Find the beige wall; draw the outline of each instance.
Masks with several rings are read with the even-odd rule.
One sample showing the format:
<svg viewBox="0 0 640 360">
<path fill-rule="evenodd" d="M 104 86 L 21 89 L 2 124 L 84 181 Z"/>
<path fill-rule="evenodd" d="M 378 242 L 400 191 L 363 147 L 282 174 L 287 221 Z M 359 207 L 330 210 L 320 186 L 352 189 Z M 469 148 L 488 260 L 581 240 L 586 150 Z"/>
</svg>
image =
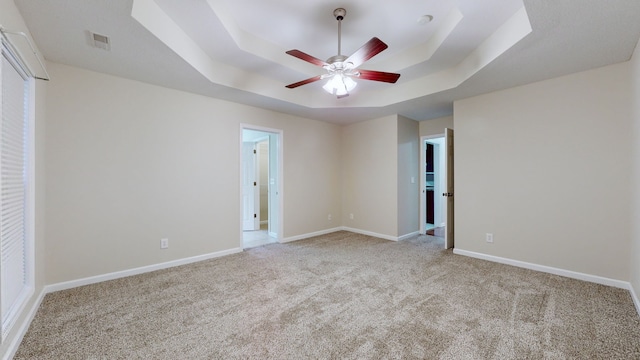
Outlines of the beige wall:
<svg viewBox="0 0 640 360">
<path fill-rule="evenodd" d="M 453 129 L 454 123 L 453 116 L 448 116 L 429 120 L 424 120 L 419 122 L 419 137 L 426 136 L 439 135 L 444 134 L 444 129 L 447 128 Z"/>
<path fill-rule="evenodd" d="M 278 122 L 284 130 L 284 183 L 285 189 L 284 200 L 285 212 L 284 217 L 285 237 L 291 237 L 334 228 L 340 225 L 337 219 L 341 219 L 342 191 L 342 168 L 341 127 L 323 122 L 305 119 L 276 113 L 271 113 L 280 118 Z M 332 214 L 332 221 L 328 221 L 327 214 Z"/>
<path fill-rule="evenodd" d="M 402 116 L 398 116 L 397 125 L 397 152 L 398 156 L 397 161 L 397 182 L 398 186 L 397 190 L 398 208 L 397 216 L 398 220 L 397 236 L 401 237 L 419 231 L 419 217 L 420 195 L 419 182 L 420 178 L 419 171 L 420 166 L 419 145 L 419 126 L 418 122 Z"/>
<path fill-rule="evenodd" d="M 633 141 L 634 148 L 633 151 L 633 165 L 634 175 L 632 179 L 633 188 L 631 193 L 633 201 L 632 220 L 633 227 L 632 232 L 631 271 L 630 281 L 635 292 L 636 300 L 640 299 L 640 40 L 631 61 L 632 71 L 632 93 L 631 91 L 632 98 L 634 130 Z M 640 304 L 635 305 L 640 306 Z"/>
<path fill-rule="evenodd" d="M 397 115 L 393 115 L 377 119 L 361 122 L 343 127 L 343 156 L 342 160 L 343 172 L 343 203 L 342 224 L 350 229 L 394 239 L 419 231 L 419 122 Z M 413 176 L 415 183 L 410 183 Z M 350 214 L 355 215 L 352 220 Z"/>
<path fill-rule="evenodd" d="M 397 236 L 397 180 L 397 154 L 398 150 L 397 125 L 397 116 L 395 115 L 349 125 L 343 128 L 343 187 L 343 211 L 342 224 L 347 227 L 393 237 Z M 354 214 L 354 219 L 350 219 L 349 214 Z"/>
<path fill-rule="evenodd" d="M 630 65 L 623 63 L 454 102 L 455 142 L 455 215 L 456 247 L 460 249 L 624 281 L 628 281 L 630 270 L 629 262 L 631 218 L 629 214 L 631 182 L 631 125 L 629 77 Z M 485 243 L 485 233 L 494 233 L 494 244 Z"/>
<path fill-rule="evenodd" d="M 284 238 L 334 227 L 327 220 L 327 212 L 340 213 L 340 126 L 299 118 L 51 63 L 52 80 L 49 85 L 46 147 L 47 197 L 47 283 L 56 283 L 240 247 L 239 163 L 240 122 L 283 130 L 284 170 Z M 169 250 L 160 250 L 159 240 L 169 237 Z"/>
</svg>

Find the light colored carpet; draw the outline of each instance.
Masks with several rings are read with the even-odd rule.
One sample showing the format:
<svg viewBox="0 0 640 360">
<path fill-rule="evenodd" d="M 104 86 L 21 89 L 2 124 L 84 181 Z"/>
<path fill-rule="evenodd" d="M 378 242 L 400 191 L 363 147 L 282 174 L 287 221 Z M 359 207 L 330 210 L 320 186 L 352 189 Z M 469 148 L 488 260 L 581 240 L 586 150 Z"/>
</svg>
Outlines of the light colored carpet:
<svg viewBox="0 0 640 360">
<path fill-rule="evenodd" d="M 460 256 L 441 249 L 442 239 L 423 236 L 397 243 L 347 232 L 336 233 L 287 244 L 272 244 L 217 259 L 54 293 L 47 295 L 17 353 L 17 359 L 401 359 L 640 359 L 640 321 L 628 291 Z"/>
</svg>

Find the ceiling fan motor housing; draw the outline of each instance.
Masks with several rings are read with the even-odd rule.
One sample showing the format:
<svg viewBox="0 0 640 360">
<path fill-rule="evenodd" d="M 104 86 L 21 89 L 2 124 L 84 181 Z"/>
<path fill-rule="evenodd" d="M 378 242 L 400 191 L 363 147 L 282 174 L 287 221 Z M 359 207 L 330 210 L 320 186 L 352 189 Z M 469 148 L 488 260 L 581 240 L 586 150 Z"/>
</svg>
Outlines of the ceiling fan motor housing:
<svg viewBox="0 0 640 360">
<path fill-rule="evenodd" d="M 328 64 L 343 63 L 348 57 L 344 55 L 336 55 L 331 57 L 326 61 Z"/>
</svg>

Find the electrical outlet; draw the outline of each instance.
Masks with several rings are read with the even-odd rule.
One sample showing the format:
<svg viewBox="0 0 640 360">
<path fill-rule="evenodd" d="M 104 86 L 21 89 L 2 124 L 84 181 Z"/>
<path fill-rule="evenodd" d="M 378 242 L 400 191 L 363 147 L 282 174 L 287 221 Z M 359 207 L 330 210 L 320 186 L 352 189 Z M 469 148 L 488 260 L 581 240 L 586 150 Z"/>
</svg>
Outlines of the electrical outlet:
<svg viewBox="0 0 640 360">
<path fill-rule="evenodd" d="M 327 218 L 329 222 L 330 221 L 332 220 L 332 215 L 330 214 L 329 213 Z"/>
<path fill-rule="evenodd" d="M 160 244 L 160 248 L 163 249 L 167 249 L 169 245 L 168 242 L 168 238 L 163 238 L 162 240 L 161 238 Z"/>
<path fill-rule="evenodd" d="M 349 217 L 352 221 L 354 219 L 354 215 L 355 214 L 351 213 L 350 212 Z"/>
<path fill-rule="evenodd" d="M 493 243 L 493 234 L 491 233 L 486 233 L 486 242 L 491 243 Z"/>
</svg>

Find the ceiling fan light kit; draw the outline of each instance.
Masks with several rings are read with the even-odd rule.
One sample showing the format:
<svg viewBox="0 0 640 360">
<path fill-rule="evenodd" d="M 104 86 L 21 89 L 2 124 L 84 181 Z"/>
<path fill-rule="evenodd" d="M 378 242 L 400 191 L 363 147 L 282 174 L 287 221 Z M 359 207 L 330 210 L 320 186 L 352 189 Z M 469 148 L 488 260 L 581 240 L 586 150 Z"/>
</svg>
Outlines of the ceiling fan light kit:
<svg viewBox="0 0 640 360">
<path fill-rule="evenodd" d="M 351 77 L 340 74 L 335 74 L 331 76 L 327 82 L 323 87 L 327 92 L 331 94 L 336 95 L 340 98 L 348 95 L 357 85 L 357 84 Z"/>
<path fill-rule="evenodd" d="M 394 83 L 398 80 L 400 74 L 368 70 L 359 70 L 356 68 L 388 47 L 386 44 L 376 37 L 371 39 L 353 54 L 348 57 L 341 54 L 341 22 L 347 14 L 345 8 L 338 8 L 334 10 L 333 14 L 338 22 L 338 54 L 324 61 L 307 54 L 299 50 L 294 49 L 286 52 L 288 54 L 327 70 L 327 74 L 317 76 L 285 86 L 291 89 L 310 83 L 321 80 L 328 79 L 327 83 L 323 86 L 324 90 L 331 94 L 335 95 L 339 98 L 344 98 L 356 87 L 357 83 L 353 78 L 355 77 L 367 80 Z"/>
</svg>

